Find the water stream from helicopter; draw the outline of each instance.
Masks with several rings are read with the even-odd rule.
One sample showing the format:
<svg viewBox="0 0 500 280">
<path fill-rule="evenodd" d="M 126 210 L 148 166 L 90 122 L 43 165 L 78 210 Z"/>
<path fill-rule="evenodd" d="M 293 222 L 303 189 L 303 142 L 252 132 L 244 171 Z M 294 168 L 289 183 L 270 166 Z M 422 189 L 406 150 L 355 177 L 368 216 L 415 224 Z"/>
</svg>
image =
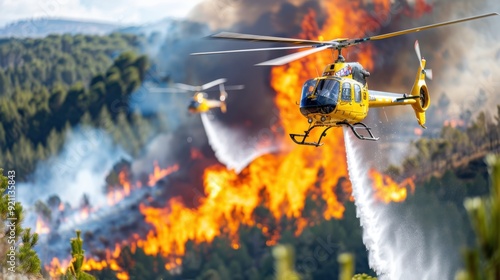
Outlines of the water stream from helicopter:
<svg viewBox="0 0 500 280">
<path fill-rule="evenodd" d="M 378 201 L 375 197 L 369 175 L 370 166 L 366 164 L 367 160 L 364 156 L 355 138 L 349 128 L 344 128 L 346 152 L 349 175 L 352 185 L 352 190 L 355 201 L 357 215 L 363 228 L 363 241 L 369 253 L 369 265 L 376 273 L 379 279 L 385 280 L 389 279 L 394 280 L 405 279 L 410 280 L 453 279 L 456 266 L 454 256 L 458 254 L 443 240 L 447 239 L 436 225 L 431 229 L 422 227 L 417 217 L 419 209 L 409 208 L 404 205 L 386 204 Z"/>
<path fill-rule="evenodd" d="M 264 154 L 276 152 L 281 148 L 275 143 L 271 143 L 268 145 L 261 145 L 259 137 L 253 137 L 248 135 L 242 130 L 227 127 L 208 113 L 203 113 L 201 116 L 202 122 L 210 145 L 215 153 L 217 159 L 229 169 L 233 169 L 237 174 L 256 158 Z"/>
</svg>

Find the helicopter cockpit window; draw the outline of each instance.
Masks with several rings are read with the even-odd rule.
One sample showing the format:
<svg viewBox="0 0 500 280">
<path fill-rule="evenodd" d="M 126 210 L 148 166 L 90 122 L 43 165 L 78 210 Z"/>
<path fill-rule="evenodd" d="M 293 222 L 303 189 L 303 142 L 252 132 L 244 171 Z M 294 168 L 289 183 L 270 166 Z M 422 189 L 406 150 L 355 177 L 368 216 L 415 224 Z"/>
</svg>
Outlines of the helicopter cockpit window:
<svg viewBox="0 0 500 280">
<path fill-rule="evenodd" d="M 200 103 L 194 100 L 192 100 L 189 105 L 189 108 L 196 109 L 200 106 Z"/>
<path fill-rule="evenodd" d="M 311 95 L 314 91 L 316 84 L 316 80 L 312 79 L 307 81 L 304 84 L 302 92 L 303 97 L 305 97 Z"/>
<path fill-rule="evenodd" d="M 354 87 L 354 92 L 355 102 L 360 103 L 362 98 L 361 97 L 361 87 L 359 85 L 355 84 Z"/>
<path fill-rule="evenodd" d="M 338 96 L 339 88 L 339 83 L 337 80 L 329 79 L 323 79 L 318 81 L 318 84 L 316 88 L 316 95 L 325 97 L 330 99 L 337 100 Z"/>
<path fill-rule="evenodd" d="M 351 84 L 349 83 L 344 83 L 342 87 L 342 91 L 341 98 L 342 101 L 350 101 L 352 100 L 351 93 Z"/>
<path fill-rule="evenodd" d="M 329 113 L 334 110 L 336 105 L 338 101 L 340 88 L 340 83 L 338 79 L 312 79 L 304 83 L 300 104 L 301 108 L 301 112 L 305 114 L 314 113 Z"/>
</svg>

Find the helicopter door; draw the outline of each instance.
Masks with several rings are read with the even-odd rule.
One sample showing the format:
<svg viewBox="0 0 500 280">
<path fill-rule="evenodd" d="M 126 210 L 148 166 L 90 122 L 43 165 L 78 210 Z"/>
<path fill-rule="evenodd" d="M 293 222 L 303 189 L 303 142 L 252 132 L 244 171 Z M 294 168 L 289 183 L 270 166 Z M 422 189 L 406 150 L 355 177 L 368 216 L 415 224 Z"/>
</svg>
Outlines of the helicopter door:
<svg viewBox="0 0 500 280">
<path fill-rule="evenodd" d="M 360 85 L 358 84 L 354 84 L 353 88 L 354 90 L 354 97 L 353 110 L 355 115 L 364 117 L 365 113 L 366 115 L 367 105 L 366 107 L 364 103 L 363 105 L 362 96 L 362 90 Z"/>
<path fill-rule="evenodd" d="M 361 94 L 361 87 L 359 85 L 355 84 L 354 87 L 354 94 L 355 102 L 359 104 L 361 104 L 362 99 Z"/>
<path fill-rule="evenodd" d="M 342 87 L 341 100 L 344 103 L 352 103 L 352 97 L 351 88 L 351 84 L 347 82 L 345 82 Z"/>
<path fill-rule="evenodd" d="M 345 81 L 342 85 L 342 90 L 340 96 L 340 100 L 339 105 L 337 108 L 339 113 L 345 117 L 349 118 L 358 111 L 353 103 L 353 94 L 352 87 L 351 83 Z"/>
</svg>

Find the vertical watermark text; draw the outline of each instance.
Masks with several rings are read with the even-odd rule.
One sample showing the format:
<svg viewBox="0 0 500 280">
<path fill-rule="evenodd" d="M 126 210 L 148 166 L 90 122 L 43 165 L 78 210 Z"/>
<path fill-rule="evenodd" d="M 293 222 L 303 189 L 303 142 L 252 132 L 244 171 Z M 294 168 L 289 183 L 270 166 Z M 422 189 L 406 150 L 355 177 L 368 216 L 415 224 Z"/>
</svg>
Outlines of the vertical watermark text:
<svg viewBox="0 0 500 280">
<path fill-rule="evenodd" d="M 7 198 L 8 203 L 7 208 L 7 238 L 8 246 L 7 259 L 8 269 L 9 273 L 14 273 L 16 270 L 17 259 L 16 252 L 16 240 L 17 242 L 16 229 L 17 218 L 16 207 L 16 196 L 15 175 L 15 171 L 11 170 L 7 174 L 8 179 Z"/>
</svg>

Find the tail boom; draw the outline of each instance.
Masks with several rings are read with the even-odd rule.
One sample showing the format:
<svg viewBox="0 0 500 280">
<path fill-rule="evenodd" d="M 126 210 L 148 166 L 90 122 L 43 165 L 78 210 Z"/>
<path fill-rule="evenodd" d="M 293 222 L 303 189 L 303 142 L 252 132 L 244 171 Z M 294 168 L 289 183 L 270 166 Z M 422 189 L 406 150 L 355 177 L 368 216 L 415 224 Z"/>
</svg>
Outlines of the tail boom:
<svg viewBox="0 0 500 280">
<path fill-rule="evenodd" d="M 426 63 L 425 59 L 421 59 L 421 64 L 419 67 L 418 72 L 416 76 L 415 82 L 412 88 L 411 95 L 412 97 L 416 98 L 416 102 L 410 105 L 413 107 L 418 122 L 421 127 L 426 128 L 425 126 L 426 118 L 425 113 L 430 105 L 430 97 L 427 86 L 425 80 L 425 76 L 426 76 L 424 68 Z"/>
</svg>

